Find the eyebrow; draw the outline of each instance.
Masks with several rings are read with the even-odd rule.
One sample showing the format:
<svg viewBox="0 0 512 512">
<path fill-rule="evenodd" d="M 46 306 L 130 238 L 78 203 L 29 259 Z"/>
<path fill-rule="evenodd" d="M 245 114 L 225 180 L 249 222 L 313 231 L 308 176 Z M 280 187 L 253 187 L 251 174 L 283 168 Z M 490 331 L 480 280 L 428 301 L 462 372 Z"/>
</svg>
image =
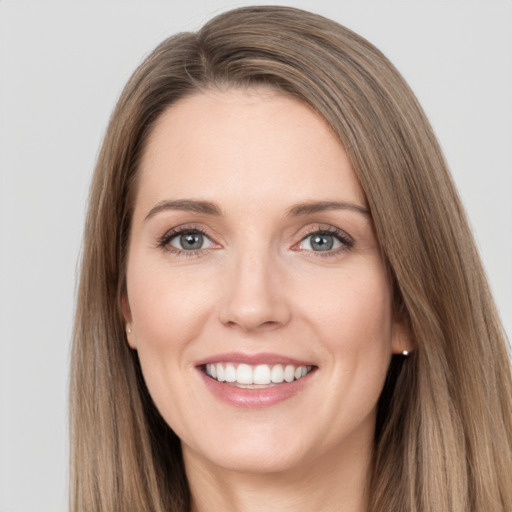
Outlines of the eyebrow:
<svg viewBox="0 0 512 512">
<path fill-rule="evenodd" d="M 158 203 L 149 211 L 144 220 L 146 221 L 163 211 L 172 210 L 178 210 L 216 216 L 221 216 L 222 212 L 218 206 L 212 202 L 206 201 L 183 199 L 179 200 L 164 200 Z"/>
<path fill-rule="evenodd" d="M 363 215 L 366 217 L 371 217 L 369 210 L 359 205 L 352 203 L 341 201 L 323 201 L 321 202 L 307 202 L 298 204 L 289 209 L 286 215 L 294 217 L 297 216 L 307 215 L 330 210 L 349 210 Z"/>
<path fill-rule="evenodd" d="M 158 203 L 149 211 L 144 220 L 146 221 L 163 211 L 173 210 L 177 210 L 216 216 L 223 216 L 222 211 L 215 203 L 208 201 L 184 199 L 178 200 L 164 200 Z M 294 217 L 307 215 L 330 210 L 350 210 L 370 218 L 370 212 L 365 208 L 359 205 L 347 202 L 331 201 L 322 201 L 320 202 L 311 202 L 299 203 L 288 210 L 285 217 Z"/>
</svg>

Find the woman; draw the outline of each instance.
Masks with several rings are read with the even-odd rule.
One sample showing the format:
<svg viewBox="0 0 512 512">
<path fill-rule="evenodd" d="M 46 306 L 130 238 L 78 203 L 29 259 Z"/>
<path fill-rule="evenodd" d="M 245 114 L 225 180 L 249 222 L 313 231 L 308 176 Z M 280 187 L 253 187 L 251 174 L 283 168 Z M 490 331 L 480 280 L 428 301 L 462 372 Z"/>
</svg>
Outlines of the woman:
<svg viewBox="0 0 512 512">
<path fill-rule="evenodd" d="M 162 43 L 135 72 L 122 94 L 107 131 L 92 185 L 76 320 L 72 375 L 72 510 L 283 510 L 404 511 L 506 511 L 512 509 L 512 388 L 506 343 L 464 214 L 433 133 L 415 97 L 393 66 L 367 40 L 320 16 L 285 7 L 256 7 L 235 10 L 214 18 L 196 34 L 179 34 Z"/>
</svg>

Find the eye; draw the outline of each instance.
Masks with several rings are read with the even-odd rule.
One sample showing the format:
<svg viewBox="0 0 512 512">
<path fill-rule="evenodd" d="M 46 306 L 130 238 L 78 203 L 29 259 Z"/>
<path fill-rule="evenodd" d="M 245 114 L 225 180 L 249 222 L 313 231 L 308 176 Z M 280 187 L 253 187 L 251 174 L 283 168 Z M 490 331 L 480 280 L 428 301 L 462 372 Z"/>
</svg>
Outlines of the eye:
<svg viewBox="0 0 512 512">
<path fill-rule="evenodd" d="M 192 229 L 188 228 L 187 229 L 179 230 L 174 229 L 164 235 L 158 245 L 171 252 L 178 253 L 194 253 L 211 248 L 216 246 L 208 236 L 200 230 L 196 228 Z"/>
<path fill-rule="evenodd" d="M 319 252 L 336 252 L 339 250 L 350 248 L 353 246 L 353 241 L 350 237 L 340 230 L 318 230 L 308 235 L 301 240 L 297 247 L 300 250 Z"/>
<path fill-rule="evenodd" d="M 170 240 L 169 244 L 172 246 L 182 250 L 198 250 L 204 248 L 205 240 L 207 243 L 208 239 L 202 233 L 198 232 L 186 232 L 175 236 Z"/>
<path fill-rule="evenodd" d="M 334 237 L 334 236 L 330 234 L 317 233 L 308 236 L 301 241 L 300 248 L 307 250 L 318 251 L 329 251 L 337 248 L 341 246 L 341 242 Z"/>
</svg>

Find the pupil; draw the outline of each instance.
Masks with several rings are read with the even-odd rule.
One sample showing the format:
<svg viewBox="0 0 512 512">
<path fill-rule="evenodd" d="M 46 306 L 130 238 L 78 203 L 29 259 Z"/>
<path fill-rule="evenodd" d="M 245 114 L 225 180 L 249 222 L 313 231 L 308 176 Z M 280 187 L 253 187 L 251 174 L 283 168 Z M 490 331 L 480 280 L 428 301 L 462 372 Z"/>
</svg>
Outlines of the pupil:
<svg viewBox="0 0 512 512">
<path fill-rule="evenodd" d="M 181 235 L 180 240 L 181 245 L 185 249 L 198 249 L 202 247 L 203 241 L 203 235 L 199 233 L 189 233 Z"/>
<path fill-rule="evenodd" d="M 321 251 L 326 251 L 332 249 L 334 242 L 332 235 L 315 235 L 311 241 L 311 245 L 314 250 Z"/>
</svg>

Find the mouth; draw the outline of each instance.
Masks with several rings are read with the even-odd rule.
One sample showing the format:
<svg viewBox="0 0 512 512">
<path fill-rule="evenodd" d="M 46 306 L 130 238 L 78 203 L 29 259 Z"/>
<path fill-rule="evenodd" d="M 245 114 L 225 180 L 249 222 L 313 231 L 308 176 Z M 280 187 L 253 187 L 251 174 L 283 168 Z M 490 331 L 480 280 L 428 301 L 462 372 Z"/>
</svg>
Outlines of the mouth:
<svg viewBox="0 0 512 512">
<path fill-rule="evenodd" d="M 301 396 L 304 390 L 309 389 L 313 384 L 318 367 L 309 361 L 295 359 L 284 355 L 269 353 L 247 354 L 235 352 L 216 355 L 196 362 L 195 366 L 206 387 L 215 398 L 234 407 L 246 409 L 258 409 L 275 405 L 296 396 Z"/>
<path fill-rule="evenodd" d="M 253 365 L 244 363 L 224 362 L 201 364 L 201 370 L 212 380 L 239 388 L 252 389 L 265 389 L 292 383 L 305 377 L 317 367 L 311 365 L 277 364 L 261 364 Z"/>
</svg>

